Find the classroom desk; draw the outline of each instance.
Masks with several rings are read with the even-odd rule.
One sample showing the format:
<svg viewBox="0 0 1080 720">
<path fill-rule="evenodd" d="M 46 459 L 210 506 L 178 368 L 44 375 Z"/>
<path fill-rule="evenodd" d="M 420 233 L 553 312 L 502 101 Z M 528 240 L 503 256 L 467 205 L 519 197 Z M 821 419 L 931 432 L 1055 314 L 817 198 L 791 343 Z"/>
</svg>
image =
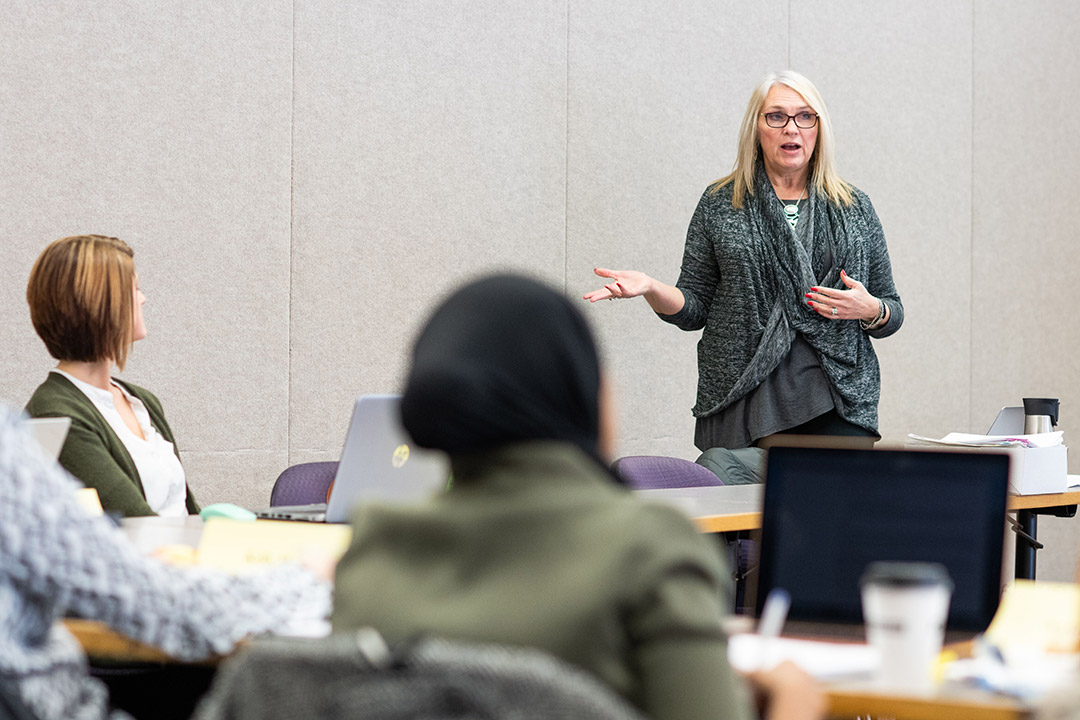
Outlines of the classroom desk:
<svg viewBox="0 0 1080 720">
<path fill-rule="evenodd" d="M 1005 697 L 988 692 L 964 687 L 947 687 L 932 696 L 917 697 L 875 690 L 869 683 L 848 683 L 827 684 L 824 689 L 827 697 L 829 717 L 852 718 L 859 716 L 888 717 L 898 720 L 1027 720 L 1032 714 L 1031 707 Z M 129 639 L 96 622 L 80 620 L 68 620 L 64 622 L 93 660 L 128 663 L 173 664 L 177 662 L 160 650 Z M 199 664 L 215 666 L 225 658 L 216 657 Z"/>
<path fill-rule="evenodd" d="M 825 687 L 830 717 L 883 716 L 904 720 L 1025 720 L 1031 716 L 1031 708 L 1008 698 L 969 688 L 947 688 L 931 697 L 913 697 L 877 691 L 867 683 L 834 683 Z M 671 490 L 640 491 L 646 497 L 658 494 L 663 500 L 700 514 L 698 524 L 704 531 L 717 532 L 751 529 L 760 526 L 761 485 L 682 489 L 682 500 L 670 497 Z M 63 623 L 75 636 L 91 660 L 124 663 L 175 664 L 179 662 L 160 650 L 128 638 L 95 621 L 67 619 Z M 149 553 L 161 546 L 179 544 L 197 547 L 203 522 L 196 516 L 184 518 L 128 518 L 123 521 L 123 530 L 141 552 Z M 224 658 L 216 657 L 194 664 L 214 666 Z"/>
<path fill-rule="evenodd" d="M 850 683 L 830 685 L 826 687 L 828 702 L 828 718 L 885 717 L 901 720 L 1025 720 L 1034 714 L 1033 707 L 1016 700 L 985 691 L 972 688 L 947 686 L 933 695 L 921 697 L 876 691 L 867 684 Z"/>
<path fill-rule="evenodd" d="M 182 545 L 197 549 L 203 528 L 203 521 L 199 515 L 187 515 L 179 517 L 164 517 L 154 516 L 123 518 L 121 528 L 128 539 L 141 554 L 148 555 L 161 547 L 168 545 Z"/>
<path fill-rule="evenodd" d="M 735 485 L 644 490 L 634 491 L 644 499 L 675 505 L 689 515 L 701 531 L 712 533 L 754 530 L 760 528 L 764 485 Z M 1036 514 L 1051 514 L 1072 518 L 1080 501 L 1080 489 L 1059 493 L 1028 495 L 1009 494 L 1007 501 L 1008 511 L 1017 513 L 1017 521 L 1025 533 L 1037 541 Z M 1035 579 L 1035 551 L 1042 546 L 1030 544 L 1023 535 L 1017 534 L 1016 578 Z"/>
</svg>

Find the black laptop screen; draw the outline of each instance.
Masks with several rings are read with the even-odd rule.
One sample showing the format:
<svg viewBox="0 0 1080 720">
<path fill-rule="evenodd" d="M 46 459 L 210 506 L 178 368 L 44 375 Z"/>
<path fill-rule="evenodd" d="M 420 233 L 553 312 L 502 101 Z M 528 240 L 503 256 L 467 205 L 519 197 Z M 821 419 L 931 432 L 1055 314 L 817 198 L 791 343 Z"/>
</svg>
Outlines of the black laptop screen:
<svg viewBox="0 0 1080 720">
<path fill-rule="evenodd" d="M 785 588 L 793 598 L 789 615 L 793 619 L 861 623 L 860 577 L 868 563 L 879 560 L 940 562 L 945 565 L 954 583 L 948 626 L 952 630 L 984 631 L 998 606 L 1001 574 L 1009 458 L 1003 454 L 775 447 L 769 450 L 763 514 L 760 574 L 757 597 L 758 614 L 770 588 Z"/>
</svg>

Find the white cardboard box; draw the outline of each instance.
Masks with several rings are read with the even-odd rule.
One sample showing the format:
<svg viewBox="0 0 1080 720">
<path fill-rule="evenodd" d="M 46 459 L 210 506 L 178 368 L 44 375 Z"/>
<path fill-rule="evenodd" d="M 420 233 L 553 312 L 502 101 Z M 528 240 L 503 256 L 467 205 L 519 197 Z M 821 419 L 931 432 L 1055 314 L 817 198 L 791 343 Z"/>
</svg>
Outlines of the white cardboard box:
<svg viewBox="0 0 1080 720">
<path fill-rule="evenodd" d="M 1023 495 L 1055 493 L 1065 492 L 1068 486 L 1067 447 L 1063 444 L 1049 447 L 1033 448 L 1011 447 L 1007 449 L 1011 457 L 1009 485 L 1010 492 Z"/>
<path fill-rule="evenodd" d="M 1016 446 L 996 447 L 967 447 L 955 445 L 938 445 L 908 444 L 907 449 L 935 450 L 942 451 L 1005 453 L 1010 456 L 1009 493 L 1024 495 L 1062 493 L 1068 489 L 1067 448 L 1064 444 L 1047 447 L 1025 448 Z"/>
</svg>

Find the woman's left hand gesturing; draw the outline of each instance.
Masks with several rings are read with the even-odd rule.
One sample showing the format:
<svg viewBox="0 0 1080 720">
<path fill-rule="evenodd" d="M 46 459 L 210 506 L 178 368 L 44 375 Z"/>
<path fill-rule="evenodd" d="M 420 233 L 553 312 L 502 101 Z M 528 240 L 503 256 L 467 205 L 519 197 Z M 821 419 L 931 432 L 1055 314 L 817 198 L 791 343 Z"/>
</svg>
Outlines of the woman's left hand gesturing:
<svg viewBox="0 0 1080 720">
<path fill-rule="evenodd" d="M 878 315 L 880 307 L 878 299 L 871 295 L 862 283 L 851 278 L 842 269 L 841 279 L 848 289 L 844 290 L 814 286 L 805 294 L 809 307 L 827 319 L 873 321 Z"/>
</svg>

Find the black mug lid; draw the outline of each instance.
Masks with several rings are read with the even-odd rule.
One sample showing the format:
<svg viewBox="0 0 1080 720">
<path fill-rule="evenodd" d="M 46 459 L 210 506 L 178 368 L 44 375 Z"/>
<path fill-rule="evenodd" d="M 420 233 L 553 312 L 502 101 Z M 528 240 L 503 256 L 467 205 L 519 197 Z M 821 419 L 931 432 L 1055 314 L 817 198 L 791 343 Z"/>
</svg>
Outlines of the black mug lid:
<svg viewBox="0 0 1080 720">
<path fill-rule="evenodd" d="M 1052 426 L 1056 426 L 1058 421 L 1059 405 L 1059 399 L 1055 398 L 1023 398 L 1023 402 L 1025 414 L 1029 416 L 1038 415 L 1046 415 L 1050 417 Z"/>
<path fill-rule="evenodd" d="M 946 567 L 939 563 L 917 562 L 879 561 L 869 564 L 860 579 L 860 588 L 869 584 L 883 585 L 893 587 L 915 587 L 941 585 L 952 591 L 953 585 Z"/>
</svg>

